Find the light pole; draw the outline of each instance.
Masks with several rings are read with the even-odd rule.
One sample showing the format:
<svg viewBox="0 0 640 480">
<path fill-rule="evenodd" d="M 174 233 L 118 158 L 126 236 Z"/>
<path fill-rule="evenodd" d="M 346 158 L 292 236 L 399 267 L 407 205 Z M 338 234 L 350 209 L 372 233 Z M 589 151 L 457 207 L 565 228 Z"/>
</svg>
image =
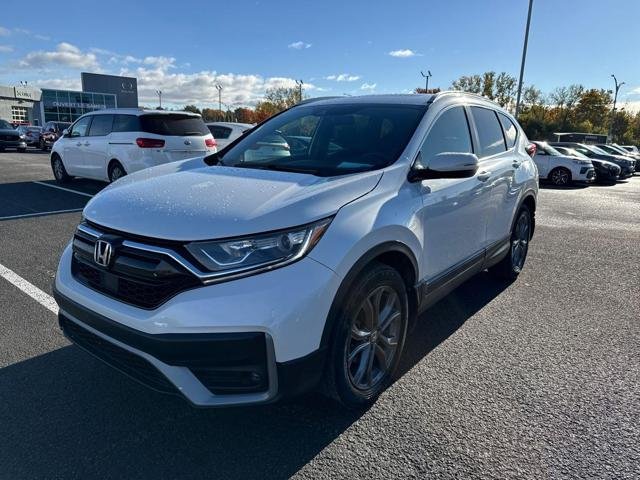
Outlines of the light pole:
<svg viewBox="0 0 640 480">
<path fill-rule="evenodd" d="M 219 107 L 219 111 L 221 112 L 222 110 L 221 93 L 223 89 L 222 85 L 218 84 L 216 84 L 215 87 L 218 91 Z"/>
<path fill-rule="evenodd" d="M 299 92 L 299 102 L 302 102 L 303 96 L 303 80 L 295 80 L 296 85 L 298 86 Z"/>
<path fill-rule="evenodd" d="M 519 80 L 518 85 L 516 105 L 515 114 L 516 120 L 518 116 L 520 109 L 520 104 L 524 72 L 526 57 L 530 25 L 532 10 L 533 0 L 529 0 L 528 14 L 527 19 L 523 49 L 520 72 Z"/>
<path fill-rule="evenodd" d="M 618 83 L 616 76 L 612 73 L 611 76 L 614 80 L 615 85 L 615 89 L 612 113 L 609 130 L 608 137 L 608 141 L 612 141 L 612 135 L 614 122 L 615 118 L 617 98 L 619 90 L 626 83 L 624 82 Z"/>
<path fill-rule="evenodd" d="M 162 107 L 162 91 L 160 90 L 156 90 L 156 94 L 158 95 L 159 99 L 159 108 L 161 111 Z"/>
<path fill-rule="evenodd" d="M 421 71 L 421 75 L 425 78 L 425 93 L 428 93 L 428 89 L 429 79 L 432 75 L 430 71 L 431 70 L 427 70 L 427 74 Z"/>
</svg>

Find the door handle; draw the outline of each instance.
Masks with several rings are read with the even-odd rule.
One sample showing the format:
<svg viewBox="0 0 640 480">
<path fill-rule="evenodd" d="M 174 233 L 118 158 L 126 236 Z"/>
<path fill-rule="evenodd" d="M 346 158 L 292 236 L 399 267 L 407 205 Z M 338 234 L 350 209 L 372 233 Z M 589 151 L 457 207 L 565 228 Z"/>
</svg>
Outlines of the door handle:
<svg viewBox="0 0 640 480">
<path fill-rule="evenodd" d="M 77 146 L 81 146 L 81 142 L 77 142 L 76 144 Z"/>
<path fill-rule="evenodd" d="M 85 146 L 89 146 L 91 144 L 89 142 L 85 142 L 84 144 Z"/>
<path fill-rule="evenodd" d="M 481 171 L 477 176 L 478 180 L 483 181 L 483 182 L 488 180 L 491 176 L 491 172 L 489 171 Z"/>
<path fill-rule="evenodd" d="M 514 160 L 512 164 L 513 167 L 515 168 L 519 168 L 519 166 L 520 166 L 522 162 L 518 160 Z"/>
</svg>

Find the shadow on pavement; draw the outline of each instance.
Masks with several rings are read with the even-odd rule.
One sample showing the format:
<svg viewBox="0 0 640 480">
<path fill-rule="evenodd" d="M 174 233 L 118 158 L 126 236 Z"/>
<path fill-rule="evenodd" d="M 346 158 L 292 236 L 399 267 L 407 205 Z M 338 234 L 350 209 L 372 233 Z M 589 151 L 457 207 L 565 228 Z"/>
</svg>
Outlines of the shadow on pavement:
<svg viewBox="0 0 640 480">
<path fill-rule="evenodd" d="M 366 412 L 350 412 L 316 394 L 290 402 L 266 406 L 217 410 L 195 409 L 179 398 L 158 394 L 139 385 L 109 368 L 74 346 L 67 347 L 0 369 L 0 463 L 3 475 L 12 478 L 289 478 Z M 410 334 L 400 372 L 404 374 L 463 325 L 465 321 L 504 290 L 509 284 L 489 280 L 484 272 L 468 282 L 422 315 L 420 321 Z"/>
</svg>

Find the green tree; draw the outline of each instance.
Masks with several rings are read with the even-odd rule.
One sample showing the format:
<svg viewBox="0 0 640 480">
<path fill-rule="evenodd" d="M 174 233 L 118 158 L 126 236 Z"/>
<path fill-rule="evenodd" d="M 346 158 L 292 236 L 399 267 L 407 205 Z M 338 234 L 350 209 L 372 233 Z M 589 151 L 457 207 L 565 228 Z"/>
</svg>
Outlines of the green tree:
<svg viewBox="0 0 640 480">
<path fill-rule="evenodd" d="M 183 109 L 183 111 L 190 112 L 198 114 L 200 114 L 202 113 L 199 108 L 194 105 L 186 105 Z"/>
<path fill-rule="evenodd" d="M 299 89 L 295 87 L 277 87 L 275 88 L 267 89 L 265 96 L 265 101 L 272 104 L 280 111 L 284 110 L 293 106 L 299 102 Z"/>
<path fill-rule="evenodd" d="M 609 106 L 612 102 L 611 92 L 603 89 L 588 89 L 582 94 L 574 108 L 573 115 L 575 122 L 579 124 L 584 124 L 587 122 L 592 125 L 594 133 L 606 133 L 608 129 L 608 121 L 610 117 L 609 112 Z"/>
<path fill-rule="evenodd" d="M 483 81 L 481 75 L 474 75 L 470 76 L 462 76 L 458 79 L 453 82 L 452 87 L 453 90 L 458 90 L 472 93 L 481 94 L 483 89 Z"/>
</svg>

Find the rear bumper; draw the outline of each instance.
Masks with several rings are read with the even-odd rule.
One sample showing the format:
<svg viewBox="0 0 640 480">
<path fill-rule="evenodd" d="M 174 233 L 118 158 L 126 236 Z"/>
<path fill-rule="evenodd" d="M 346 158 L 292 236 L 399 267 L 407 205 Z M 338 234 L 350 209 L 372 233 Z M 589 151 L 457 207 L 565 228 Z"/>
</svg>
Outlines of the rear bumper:
<svg viewBox="0 0 640 480">
<path fill-rule="evenodd" d="M 149 334 L 135 330 L 89 310 L 66 297 L 54 288 L 54 295 L 60 307 L 59 320 L 61 329 L 70 340 L 91 354 L 130 377 L 155 390 L 164 393 L 181 395 L 193 405 L 200 407 L 215 407 L 269 403 L 284 397 L 289 397 L 309 390 L 319 383 L 324 366 L 324 350 L 317 350 L 302 358 L 282 363 L 276 363 L 272 337 L 268 333 L 260 332 L 174 334 Z"/>
</svg>

